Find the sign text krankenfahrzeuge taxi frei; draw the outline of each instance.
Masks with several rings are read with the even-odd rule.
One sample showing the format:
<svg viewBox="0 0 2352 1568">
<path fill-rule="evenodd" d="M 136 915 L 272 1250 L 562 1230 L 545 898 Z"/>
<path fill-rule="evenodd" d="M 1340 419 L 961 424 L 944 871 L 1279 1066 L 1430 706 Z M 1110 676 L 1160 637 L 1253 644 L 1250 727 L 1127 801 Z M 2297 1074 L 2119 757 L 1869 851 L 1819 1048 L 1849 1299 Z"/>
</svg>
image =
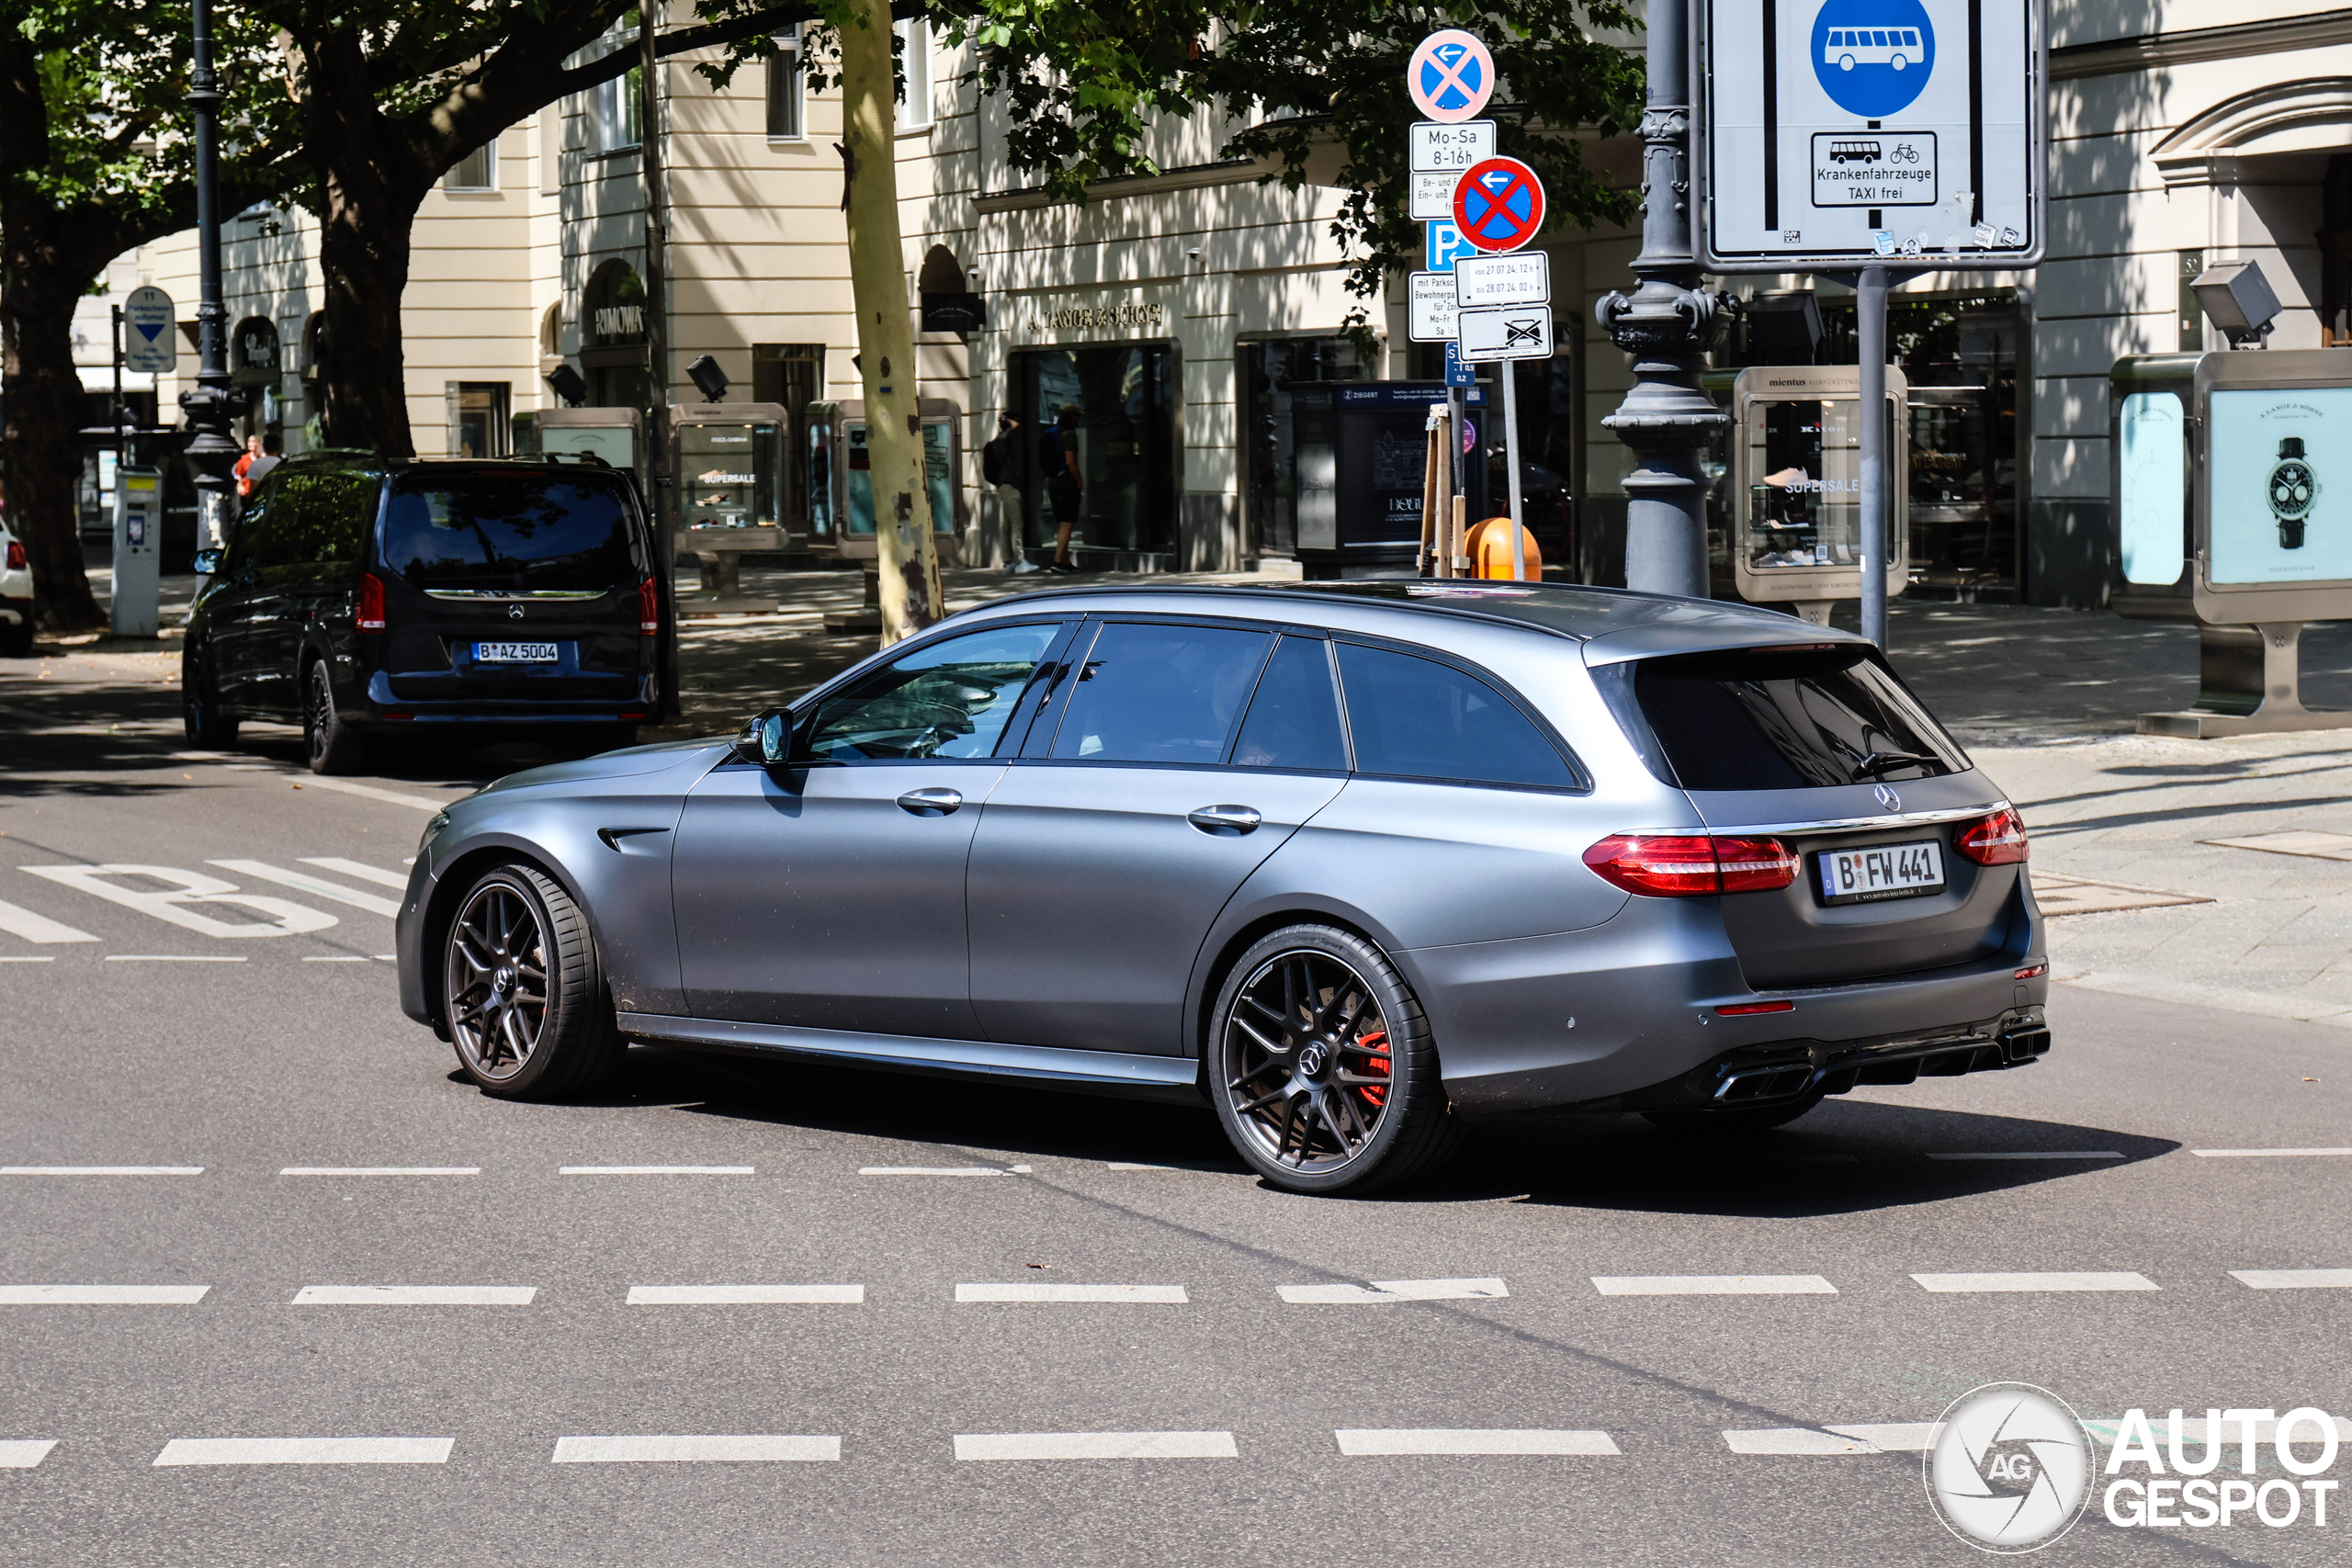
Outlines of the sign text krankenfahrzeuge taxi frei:
<svg viewBox="0 0 2352 1568">
<path fill-rule="evenodd" d="M 1699 0 L 1699 120 L 1692 161 L 1698 180 L 1703 265 L 1713 273 L 1842 269 L 1874 263 L 1975 270 L 2033 266 L 2045 248 L 2047 49 L 2041 0 Z"/>
</svg>

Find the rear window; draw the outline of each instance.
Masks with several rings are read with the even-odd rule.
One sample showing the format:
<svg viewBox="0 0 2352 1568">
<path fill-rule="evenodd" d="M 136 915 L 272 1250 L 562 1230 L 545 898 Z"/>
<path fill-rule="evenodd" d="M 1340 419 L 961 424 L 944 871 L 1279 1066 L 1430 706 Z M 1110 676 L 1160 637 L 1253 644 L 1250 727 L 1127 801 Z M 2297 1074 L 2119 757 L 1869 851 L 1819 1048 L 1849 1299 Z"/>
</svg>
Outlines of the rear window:
<svg viewBox="0 0 2352 1568">
<path fill-rule="evenodd" d="M 471 475 L 443 480 L 437 476 L 413 476 L 393 493 L 385 511 L 384 565 L 421 589 L 458 591 L 513 590 L 599 592 L 634 584 L 639 575 L 632 548 L 629 508 L 621 489 L 609 480 L 520 473 Z"/>
<path fill-rule="evenodd" d="M 1634 689 L 1639 707 L 1679 786 L 1699 791 L 1787 790 L 1939 776 L 1969 768 L 1966 755 L 1871 649 L 1855 645 L 1819 649 L 1736 650 L 1644 660 L 1634 670 Z"/>
</svg>

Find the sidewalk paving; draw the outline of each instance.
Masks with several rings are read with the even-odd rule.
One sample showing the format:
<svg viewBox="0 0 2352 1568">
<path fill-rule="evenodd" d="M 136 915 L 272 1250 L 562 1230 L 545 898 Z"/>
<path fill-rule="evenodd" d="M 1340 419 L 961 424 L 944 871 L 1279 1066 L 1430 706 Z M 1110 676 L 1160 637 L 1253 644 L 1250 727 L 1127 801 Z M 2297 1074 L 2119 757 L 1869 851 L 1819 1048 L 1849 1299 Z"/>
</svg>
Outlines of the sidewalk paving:
<svg viewBox="0 0 2352 1568">
<path fill-rule="evenodd" d="M 2136 714 L 2187 706 L 2196 696 L 2196 629 L 2056 609 L 1894 602 L 1889 617 L 1894 662 L 2025 814 L 2050 923 L 2054 977 L 2091 988 L 2352 1028 L 2352 713 L 2344 730 L 2199 741 L 2135 737 Z M 784 703 L 872 650 L 872 637 L 825 635 L 823 615 L 856 605 L 863 588 L 857 572 L 784 572 L 746 570 L 745 591 L 779 599 L 779 614 L 688 619 L 680 633 L 684 723 L 648 735 L 730 732 L 754 713 Z M 35 660 L 0 662 L 0 705 L 27 694 L 115 694 L 129 728 L 161 734 L 176 716 L 177 627 L 193 580 L 167 581 L 164 638 L 44 642 Z M 1060 579 L 964 570 L 945 576 L 951 609 L 1062 584 L 1271 581 L 1272 573 Z M 2352 708 L 2352 623 L 2313 626 L 2303 638 L 2306 703 Z M 503 753 L 419 759 L 401 773 L 448 778 L 528 764 L 530 757 Z M 2213 841 L 2281 834 L 2344 836 L 2272 841 L 2319 852 L 2291 853 Z M 255 726 L 257 742 L 291 746 L 291 727 Z"/>
</svg>

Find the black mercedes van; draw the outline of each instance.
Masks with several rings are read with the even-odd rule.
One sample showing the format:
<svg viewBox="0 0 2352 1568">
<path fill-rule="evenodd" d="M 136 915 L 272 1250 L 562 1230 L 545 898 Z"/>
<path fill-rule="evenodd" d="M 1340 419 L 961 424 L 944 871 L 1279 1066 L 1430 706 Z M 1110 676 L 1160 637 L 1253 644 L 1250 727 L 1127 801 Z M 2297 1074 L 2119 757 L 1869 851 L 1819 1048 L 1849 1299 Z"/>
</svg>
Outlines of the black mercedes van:
<svg viewBox="0 0 2352 1568">
<path fill-rule="evenodd" d="M 313 772 L 331 774 L 357 767 L 371 739 L 395 735 L 490 740 L 529 730 L 626 746 L 658 709 L 662 626 L 668 609 L 655 569 L 648 518 L 630 475 L 590 463 L 503 460 L 391 462 L 368 453 L 325 452 L 286 459 L 263 480 L 222 550 L 199 552 L 197 571 L 209 574 L 192 607 L 181 668 L 186 731 L 192 745 L 228 748 L 244 717 L 300 720 Z"/>
</svg>

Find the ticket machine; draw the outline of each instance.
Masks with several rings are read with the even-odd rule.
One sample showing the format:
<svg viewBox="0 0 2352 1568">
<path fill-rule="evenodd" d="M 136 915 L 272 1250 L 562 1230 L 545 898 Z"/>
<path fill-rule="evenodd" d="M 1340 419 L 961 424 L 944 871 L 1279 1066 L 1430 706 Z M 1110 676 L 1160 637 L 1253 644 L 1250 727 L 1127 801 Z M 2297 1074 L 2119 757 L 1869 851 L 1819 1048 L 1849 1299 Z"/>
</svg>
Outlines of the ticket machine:
<svg viewBox="0 0 2352 1568">
<path fill-rule="evenodd" d="M 164 490 L 161 472 L 152 468 L 119 468 L 115 472 L 113 524 L 111 632 L 117 637 L 153 637 L 158 635 L 159 592 Z"/>
<path fill-rule="evenodd" d="M 1742 369 L 1734 381 L 1726 544 L 1737 592 L 1749 603 L 1786 604 L 1804 618 L 1826 626 L 1835 601 L 1860 597 L 1861 592 L 1860 369 L 1852 366 L 1767 366 Z M 1906 380 L 1899 366 L 1886 368 L 1885 443 L 1890 469 L 1885 482 L 1887 557 L 1883 566 L 1890 599 L 1903 592 L 1908 575 Z"/>
<path fill-rule="evenodd" d="M 2199 695 L 2190 710 L 2139 716 L 2138 732 L 2190 738 L 2352 727 L 2352 713 L 2311 711 L 2300 696 L 2300 636 L 2305 622 L 2352 617 L 2352 348 L 2325 348 L 2132 356 L 2118 361 L 2110 374 L 2110 463 L 2115 571 L 2112 604 L 2127 617 L 2196 621 L 2200 636 Z"/>
</svg>

